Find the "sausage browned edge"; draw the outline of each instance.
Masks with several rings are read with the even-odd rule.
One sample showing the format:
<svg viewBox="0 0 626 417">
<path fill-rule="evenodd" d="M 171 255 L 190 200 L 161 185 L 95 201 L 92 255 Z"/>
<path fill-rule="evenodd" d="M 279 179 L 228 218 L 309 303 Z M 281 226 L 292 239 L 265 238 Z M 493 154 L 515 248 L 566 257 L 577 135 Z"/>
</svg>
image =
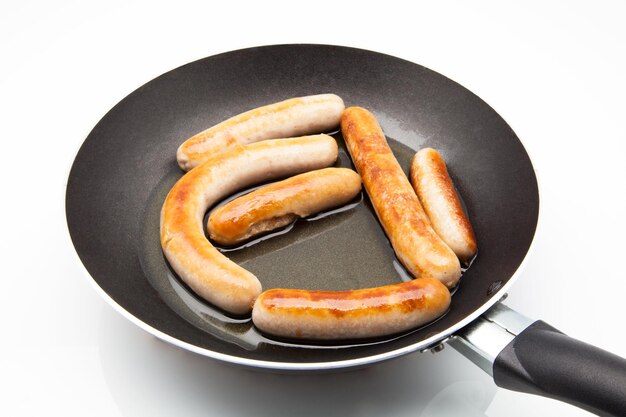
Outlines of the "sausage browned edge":
<svg viewBox="0 0 626 417">
<path fill-rule="evenodd" d="M 267 185 L 243 196 L 237 198 L 214 210 L 208 218 L 207 229 L 211 239 L 219 244 L 232 245 L 243 241 L 251 237 L 289 224 L 298 218 L 303 218 L 322 211 L 348 203 L 358 194 L 361 188 L 361 180 L 359 175 L 351 169 L 343 168 L 327 168 L 300 174 L 278 182 Z"/>
<path fill-rule="evenodd" d="M 366 109 L 359 107 L 349 107 L 344 111 L 341 121 L 341 130 L 351 156 L 378 217 L 398 258 L 414 277 L 429 276 L 436 278 L 449 287 L 453 287 L 458 281 L 461 275 L 460 263 L 453 251 L 445 244 L 432 228 L 410 183 L 395 157 L 374 115 Z"/>
<path fill-rule="evenodd" d="M 270 139 L 284 138 L 323 132 L 328 132 L 338 126 L 344 106 L 343 100 L 335 94 L 320 94 L 293 98 L 250 110 L 230 118 L 193 136 L 180 145 L 177 151 L 177 160 L 180 167 L 184 170 L 188 170 L 198 165 L 208 158 L 237 144 L 244 145 L 263 140 Z"/>
<path fill-rule="evenodd" d="M 163 251 L 172 268 L 189 287 L 200 296 L 220 308 L 234 314 L 245 314 L 250 312 L 255 299 L 261 293 L 261 284 L 253 274 L 231 261 L 217 250 L 206 237 L 203 230 L 203 217 L 208 208 L 222 198 L 236 191 L 256 183 L 329 166 L 336 160 L 338 153 L 337 142 L 331 137 L 324 134 L 305 137 L 264 141 L 244 146 L 238 145 L 224 153 L 213 157 L 184 175 L 173 187 L 166 198 L 161 213 L 161 243 Z"/>
<path fill-rule="evenodd" d="M 281 337 L 294 339 L 333 340 L 370 338 L 386 336 L 417 328 L 434 320 L 444 314 L 450 306 L 451 298 L 448 289 L 438 279 L 423 277 L 412 281 L 373 288 L 345 291 L 318 291 L 291 289 L 274 289 L 263 292 L 257 299 L 253 309 L 252 318 L 255 325 L 264 332 Z"/>
<path fill-rule="evenodd" d="M 433 228 L 442 239 L 455 253 L 462 262 L 467 265 L 476 254 L 477 250 L 476 238 L 470 222 L 461 204 L 443 158 L 437 150 L 430 148 L 424 148 L 417 152 L 412 159 L 410 178 L 411 182 L 422 205 L 431 222 Z"/>
</svg>

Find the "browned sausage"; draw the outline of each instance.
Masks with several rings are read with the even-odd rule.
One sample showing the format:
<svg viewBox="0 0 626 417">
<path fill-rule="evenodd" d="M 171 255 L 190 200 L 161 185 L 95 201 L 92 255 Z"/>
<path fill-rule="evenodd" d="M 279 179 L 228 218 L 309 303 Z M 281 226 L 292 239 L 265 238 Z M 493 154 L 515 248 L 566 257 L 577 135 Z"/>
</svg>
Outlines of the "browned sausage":
<svg viewBox="0 0 626 417">
<path fill-rule="evenodd" d="M 253 309 L 252 318 L 255 325 L 263 331 L 276 336 L 291 338 L 326 340 L 331 339 L 355 339 L 385 336 L 413 329 L 432 321 L 445 313 L 449 307 L 451 299 L 448 289 L 437 279 L 425 277 L 406 282 L 375 288 L 346 291 L 314 291 L 291 289 L 272 289 L 261 294 L 257 299 Z"/>
<path fill-rule="evenodd" d="M 430 276 L 438 279 L 449 287 L 454 287 L 461 275 L 460 263 L 453 251 L 445 244 L 432 228 L 410 183 L 388 145 L 385 137 L 374 115 L 364 108 L 350 107 L 344 111 L 341 121 L 341 129 L 352 159 L 362 178 L 364 186 L 371 200 L 376 213 L 399 260 L 415 277 Z"/>
<path fill-rule="evenodd" d="M 212 212 L 208 219 L 207 228 L 210 238 L 220 244 L 231 245 L 244 241 L 252 236 L 284 226 L 300 218 L 347 203 L 357 195 L 361 188 L 360 176 L 354 171 L 344 168 L 327 168 L 319 170 L 307 172 L 266 186 L 233 200 Z"/>
</svg>

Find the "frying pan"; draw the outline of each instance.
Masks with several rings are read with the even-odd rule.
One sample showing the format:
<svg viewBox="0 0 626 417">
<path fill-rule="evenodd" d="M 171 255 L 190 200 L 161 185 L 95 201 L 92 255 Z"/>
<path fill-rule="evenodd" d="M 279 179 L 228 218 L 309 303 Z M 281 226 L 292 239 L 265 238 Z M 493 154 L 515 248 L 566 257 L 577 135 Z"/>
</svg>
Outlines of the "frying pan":
<svg viewBox="0 0 626 417">
<path fill-rule="evenodd" d="M 70 235 L 80 260 L 106 300 L 131 321 L 165 341 L 214 359 L 245 366 L 285 371 L 327 370 L 363 366 L 413 352 L 437 348 L 445 341 L 490 373 L 499 386 L 561 399 L 594 412 L 617 415 L 626 411 L 626 360 L 569 338 L 541 321 L 530 321 L 499 303 L 519 273 L 533 241 L 539 212 L 538 186 L 532 164 L 519 139 L 502 118 L 480 98 L 450 79 L 419 65 L 387 55 L 359 49 L 325 45 L 278 45 L 233 51 L 192 62 L 164 74 L 137 89 L 112 108 L 93 129 L 78 152 L 70 172 L 66 192 L 66 215 Z M 159 245 L 159 211 L 169 189 L 182 175 L 174 156 L 181 141 L 229 117 L 255 107 L 293 97 L 327 92 L 338 94 L 347 104 L 366 107 L 376 115 L 400 164 L 407 172 L 413 152 L 427 146 L 440 150 L 472 222 L 478 239 L 479 253 L 454 292 L 451 308 L 440 320 L 405 334 L 382 339 L 331 344 L 274 340 L 258 332 L 247 318 L 230 317 L 196 297 L 169 268 Z M 364 192 L 347 210 L 295 223 L 289 230 L 225 253 L 260 278 L 264 288 L 283 287 L 340 290 L 378 286 L 410 279 L 394 255 Z M 331 132 L 341 146 L 337 166 L 353 167 L 339 131 Z"/>
</svg>

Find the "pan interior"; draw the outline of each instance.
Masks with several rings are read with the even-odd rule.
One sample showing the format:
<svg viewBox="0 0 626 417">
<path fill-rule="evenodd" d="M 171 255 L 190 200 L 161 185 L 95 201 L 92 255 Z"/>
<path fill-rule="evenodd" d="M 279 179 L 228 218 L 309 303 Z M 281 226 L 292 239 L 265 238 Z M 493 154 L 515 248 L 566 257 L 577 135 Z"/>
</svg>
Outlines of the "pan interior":
<svg viewBox="0 0 626 417">
<path fill-rule="evenodd" d="M 207 355 L 219 354 L 234 358 L 289 363 L 336 362 L 371 357 L 410 346 L 418 349 L 432 335 L 447 335 L 448 329 L 492 300 L 494 293 L 508 281 L 523 260 L 534 235 L 538 211 L 538 193 L 532 165 L 518 138 L 501 118 L 479 98 L 453 81 L 418 65 L 389 56 L 356 49 L 318 45 L 283 45 L 236 51 L 196 61 L 165 74 L 139 88 L 114 107 L 94 128 L 78 153 L 68 180 L 66 207 L 68 226 L 77 252 L 92 278 L 119 306 L 147 325 Z M 440 150 L 466 207 L 478 238 L 479 255 L 462 279 L 449 312 L 435 323 L 400 337 L 356 343 L 304 345 L 269 339 L 258 333 L 247 318 L 231 318 L 196 297 L 170 270 L 162 254 L 158 237 L 159 211 L 169 189 L 182 174 L 175 161 L 176 148 L 186 138 L 222 120 L 246 110 L 286 98 L 332 91 L 342 97 L 347 104 L 368 107 L 377 117 L 399 162 L 407 172 L 414 152 L 426 145 Z M 396 259 L 364 193 L 341 211 L 310 221 L 298 221 L 287 232 L 225 254 L 258 276 L 265 288 L 282 287 L 338 290 L 370 287 L 398 282 L 409 277 Z M 339 132 L 333 134 L 342 149 L 336 166 L 353 167 Z"/>
<path fill-rule="evenodd" d="M 291 288 L 333 290 L 347 290 L 392 284 L 412 279 L 410 274 L 399 262 L 377 218 L 367 194 L 363 191 L 348 204 L 295 222 L 274 232 L 233 247 L 216 247 L 232 260 L 256 275 L 265 288 Z M 201 330 L 248 349 L 257 349 L 260 344 L 275 344 L 299 348 L 303 343 L 267 338 L 253 326 L 249 317 L 234 317 L 221 311 L 198 297 L 169 266 L 160 248 L 158 226 L 161 207 L 170 188 L 170 180 L 162 183 L 153 191 L 146 208 L 138 260 L 146 277 L 168 306 L 186 320 Z M 415 150 L 388 137 L 395 155 L 404 167 L 408 167 Z M 339 157 L 334 166 L 355 169 L 340 132 L 333 134 L 339 146 Z M 378 340 L 354 341 L 327 343 L 304 342 L 310 346 L 334 348 L 379 343 L 387 338 Z M 214 206 L 217 207 L 262 185 L 256 184 L 250 188 L 228 197 Z M 172 172 L 172 178 L 181 177 L 183 172 Z"/>
</svg>

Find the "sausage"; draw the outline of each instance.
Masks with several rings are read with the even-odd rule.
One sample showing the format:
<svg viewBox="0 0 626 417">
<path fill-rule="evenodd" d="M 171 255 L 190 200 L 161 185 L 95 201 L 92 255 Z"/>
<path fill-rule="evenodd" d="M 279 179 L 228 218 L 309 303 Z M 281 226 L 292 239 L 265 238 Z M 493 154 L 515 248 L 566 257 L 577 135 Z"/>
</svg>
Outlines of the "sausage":
<svg viewBox="0 0 626 417">
<path fill-rule="evenodd" d="M 263 292 L 256 300 L 252 314 L 252 320 L 256 327 L 271 335 L 288 338 L 325 340 L 334 339 L 354 339 L 386 336 L 413 329 L 430 322 L 444 314 L 450 306 L 451 298 L 448 289 L 438 280 L 427 276 L 407 282 L 374 288 L 345 291 L 316 291 L 292 289 L 274 289 Z"/>
<path fill-rule="evenodd" d="M 431 148 L 425 148 L 416 153 L 412 160 L 410 176 L 411 183 L 426 213 L 430 219 L 433 228 L 442 239 L 455 253 L 460 260 L 467 265 L 476 254 L 477 250 L 476 238 L 470 222 L 464 211 L 451 179 L 448 173 L 445 162 L 439 152 Z"/>
<path fill-rule="evenodd" d="M 253 109 L 230 118 L 186 140 L 177 150 L 177 160 L 180 167 L 184 170 L 192 169 L 206 159 L 237 144 L 243 145 L 267 139 L 273 139 L 291 137 L 316 133 L 327 132 L 338 126 L 344 106 L 343 100 L 335 94 L 320 94 L 290 99 Z"/>
<path fill-rule="evenodd" d="M 385 137 L 374 115 L 364 108 L 350 107 L 344 111 L 341 121 L 341 130 L 353 161 L 362 178 L 363 183 L 382 226 L 388 237 L 399 260 L 415 278 L 426 275 L 438 279 L 449 287 L 453 287 L 458 281 L 461 275 L 460 263 L 453 251 L 448 247 L 434 231 L 410 183 L 388 145 Z"/>
<path fill-rule="evenodd" d="M 221 198 L 249 185 L 331 165 L 337 158 L 338 150 L 336 141 L 327 134 L 297 138 L 265 141 L 243 146 L 239 145 L 224 153 L 213 157 L 184 175 L 173 187 L 166 198 L 161 213 L 161 231 L 160 238 L 163 251 L 172 268 L 189 287 L 200 296 L 221 309 L 234 314 L 246 314 L 250 312 L 255 299 L 261 293 L 261 284 L 253 274 L 231 261 L 212 246 L 203 231 L 203 217 L 208 208 Z"/>
<path fill-rule="evenodd" d="M 252 236 L 284 226 L 300 218 L 347 203 L 357 195 L 361 188 L 360 176 L 354 171 L 344 168 L 326 168 L 305 173 L 268 185 L 236 199 L 213 211 L 209 217 L 207 227 L 210 238 L 220 244 L 231 245 L 244 241 Z"/>
</svg>

